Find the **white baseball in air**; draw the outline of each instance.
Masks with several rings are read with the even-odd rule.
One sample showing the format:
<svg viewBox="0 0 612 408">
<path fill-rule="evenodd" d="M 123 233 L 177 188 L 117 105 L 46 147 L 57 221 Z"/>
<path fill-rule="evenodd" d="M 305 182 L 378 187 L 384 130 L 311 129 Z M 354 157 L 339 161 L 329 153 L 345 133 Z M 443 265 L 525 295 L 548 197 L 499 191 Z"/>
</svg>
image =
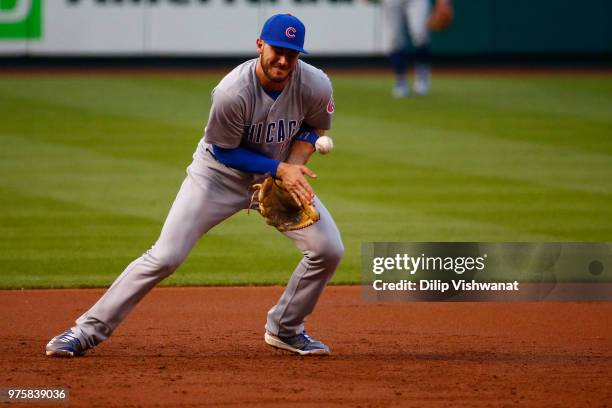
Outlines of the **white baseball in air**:
<svg viewBox="0 0 612 408">
<path fill-rule="evenodd" d="M 329 153 L 333 150 L 334 144 L 333 146 L 333 141 L 330 137 L 326 136 L 321 136 L 316 140 L 315 147 L 316 149 L 319 153 L 324 155 Z"/>
</svg>

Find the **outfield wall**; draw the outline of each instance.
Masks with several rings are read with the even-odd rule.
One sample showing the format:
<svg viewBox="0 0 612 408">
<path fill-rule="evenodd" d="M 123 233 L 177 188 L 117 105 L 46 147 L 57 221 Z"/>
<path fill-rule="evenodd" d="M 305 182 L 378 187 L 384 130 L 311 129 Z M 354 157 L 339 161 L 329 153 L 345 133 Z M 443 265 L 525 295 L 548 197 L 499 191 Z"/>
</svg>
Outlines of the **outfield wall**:
<svg viewBox="0 0 612 408">
<path fill-rule="evenodd" d="M 307 48 L 315 56 L 348 55 L 376 56 L 385 54 L 388 35 L 380 4 L 365 0 L 0 0 L 0 54 L 16 56 L 107 56 L 154 56 L 158 55 L 241 56 L 254 53 L 254 42 L 265 19 L 273 13 L 290 12 L 300 17 L 307 25 Z M 456 19 L 450 30 L 435 35 L 433 45 L 435 55 L 456 55 L 576 53 L 612 54 L 612 25 L 608 23 L 612 12 L 612 0 L 479 0 L 455 0 Z"/>
</svg>

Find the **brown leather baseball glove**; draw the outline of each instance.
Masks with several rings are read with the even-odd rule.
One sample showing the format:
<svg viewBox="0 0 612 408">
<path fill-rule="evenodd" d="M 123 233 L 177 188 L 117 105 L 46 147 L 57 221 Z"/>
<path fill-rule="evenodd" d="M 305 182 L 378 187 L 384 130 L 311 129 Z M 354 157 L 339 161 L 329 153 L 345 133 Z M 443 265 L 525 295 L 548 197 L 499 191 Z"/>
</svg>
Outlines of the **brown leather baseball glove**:
<svg viewBox="0 0 612 408">
<path fill-rule="evenodd" d="M 432 12 L 429 18 L 428 23 L 428 27 L 430 31 L 442 31 L 447 29 L 451 25 L 453 18 L 453 11 L 452 6 L 450 0 L 437 0 Z"/>
<path fill-rule="evenodd" d="M 258 205 L 259 211 L 269 225 L 273 226 L 282 232 L 287 231 L 291 231 L 305 228 L 313 224 L 319 220 L 320 216 L 314 205 L 307 202 L 301 201 L 302 207 L 298 206 L 290 192 L 283 187 L 281 181 L 272 177 L 268 177 L 261 183 L 253 186 L 255 190 L 254 196 L 257 195 Z"/>
</svg>

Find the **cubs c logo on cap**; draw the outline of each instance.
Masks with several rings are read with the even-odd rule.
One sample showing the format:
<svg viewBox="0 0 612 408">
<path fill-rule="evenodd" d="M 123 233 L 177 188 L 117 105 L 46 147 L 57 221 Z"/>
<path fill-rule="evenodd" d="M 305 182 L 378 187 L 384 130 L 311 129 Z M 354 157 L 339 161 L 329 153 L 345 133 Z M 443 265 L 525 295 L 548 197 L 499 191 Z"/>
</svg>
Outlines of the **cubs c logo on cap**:
<svg viewBox="0 0 612 408">
<path fill-rule="evenodd" d="M 289 14 L 276 14 L 267 19 L 263 26 L 260 36 L 261 40 L 273 47 L 285 48 L 297 51 L 301 53 L 307 54 L 307 51 L 303 48 L 306 30 L 304 24 L 296 17 Z M 1 5 L 3 0 L 0 0 Z"/>
<path fill-rule="evenodd" d="M 296 28 L 289 26 L 285 31 L 285 35 L 289 38 L 295 38 L 295 33 L 297 32 Z"/>
</svg>

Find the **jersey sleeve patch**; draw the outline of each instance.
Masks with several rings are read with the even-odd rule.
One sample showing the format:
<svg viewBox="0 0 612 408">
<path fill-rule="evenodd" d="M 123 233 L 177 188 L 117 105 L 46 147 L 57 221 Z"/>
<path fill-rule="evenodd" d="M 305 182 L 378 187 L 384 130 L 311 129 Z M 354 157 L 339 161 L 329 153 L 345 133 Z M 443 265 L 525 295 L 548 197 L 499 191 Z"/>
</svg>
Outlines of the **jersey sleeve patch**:
<svg viewBox="0 0 612 408">
<path fill-rule="evenodd" d="M 335 107 L 333 98 L 333 94 L 331 97 L 330 95 L 330 99 L 327 105 L 326 111 L 328 112 L 326 113 L 332 114 L 334 111 Z"/>
</svg>

